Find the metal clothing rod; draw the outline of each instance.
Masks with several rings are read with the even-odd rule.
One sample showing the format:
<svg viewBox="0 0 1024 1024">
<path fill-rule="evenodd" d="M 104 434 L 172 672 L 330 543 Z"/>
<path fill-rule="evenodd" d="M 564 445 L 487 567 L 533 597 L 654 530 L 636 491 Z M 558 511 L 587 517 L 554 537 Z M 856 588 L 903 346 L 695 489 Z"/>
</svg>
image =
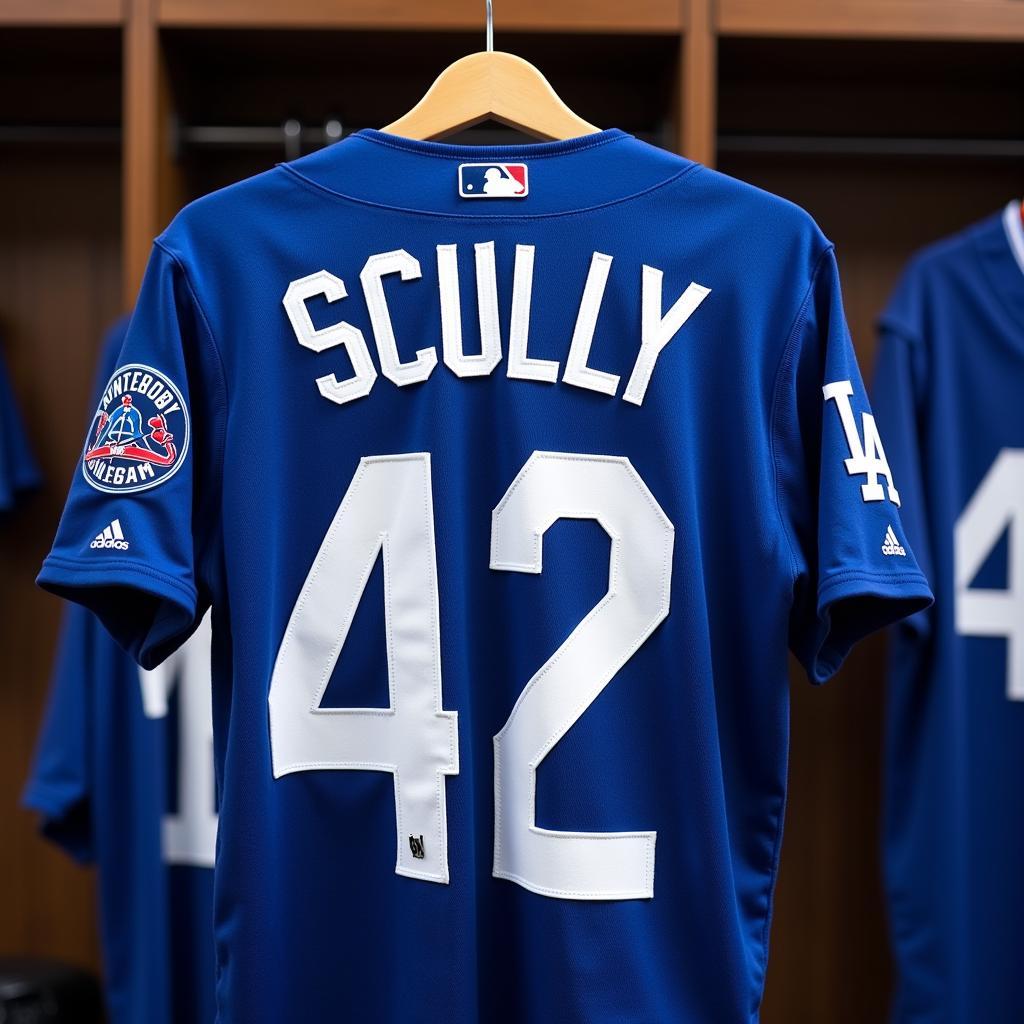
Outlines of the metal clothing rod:
<svg viewBox="0 0 1024 1024">
<path fill-rule="evenodd" d="M 719 152 L 730 154 L 830 155 L 957 158 L 1024 159 L 1024 140 L 1000 139 L 826 136 L 721 134 L 717 143 Z"/>
<path fill-rule="evenodd" d="M 343 137 L 344 131 L 340 120 L 332 118 L 321 126 L 305 126 L 296 119 L 289 119 L 281 125 L 272 126 L 192 125 L 177 125 L 172 132 L 173 151 L 178 155 L 183 148 L 268 149 L 283 148 L 287 159 L 295 159 L 305 151 L 322 147 L 338 141 Z"/>
<path fill-rule="evenodd" d="M 749 154 L 940 158 L 967 158 L 1024 160 L 1024 139 L 941 138 L 828 136 L 724 133 L 718 136 L 718 151 L 726 155 Z M 175 153 L 186 149 L 282 149 L 289 159 L 340 140 L 346 132 L 338 119 L 332 119 L 321 125 L 304 125 L 297 120 L 291 119 L 280 125 L 178 125 L 172 132 Z M 108 145 L 121 143 L 122 129 L 115 125 L 0 125 L 0 145 Z"/>
<path fill-rule="evenodd" d="M 122 134 L 119 126 L 103 125 L 76 125 L 72 126 L 50 125 L 0 125 L 0 144 L 88 144 L 115 144 L 120 141 Z"/>
</svg>

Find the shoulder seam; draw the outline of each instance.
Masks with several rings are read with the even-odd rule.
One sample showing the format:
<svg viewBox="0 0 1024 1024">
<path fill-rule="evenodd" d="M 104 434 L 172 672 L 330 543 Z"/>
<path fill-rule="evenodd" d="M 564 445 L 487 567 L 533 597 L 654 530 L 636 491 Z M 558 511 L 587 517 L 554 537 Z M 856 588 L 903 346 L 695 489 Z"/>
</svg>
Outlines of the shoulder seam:
<svg viewBox="0 0 1024 1024">
<path fill-rule="evenodd" d="M 921 337 L 901 323 L 889 318 L 884 313 L 877 318 L 876 329 L 879 334 L 883 333 L 892 338 L 913 347 L 921 347 L 924 343 Z"/>
<path fill-rule="evenodd" d="M 826 256 L 834 251 L 834 243 L 828 242 L 817 257 L 806 289 L 786 338 L 775 375 L 769 426 L 769 439 L 772 463 L 774 502 L 776 513 L 789 550 L 792 583 L 795 584 L 798 574 L 794 540 L 781 507 L 778 482 L 779 477 L 776 440 L 777 412 L 782 388 L 783 372 L 791 366 L 795 340 L 798 336 L 806 319 L 808 305 L 823 262 Z"/>
<path fill-rule="evenodd" d="M 203 306 L 183 258 L 159 237 L 153 241 L 177 266 L 182 274 L 182 278 L 194 302 L 209 339 L 209 345 L 215 357 L 220 379 L 220 389 L 223 395 L 223 414 L 218 425 L 218 432 L 215 439 L 216 467 L 216 479 L 223 481 L 223 466 L 226 441 L 226 426 L 228 402 L 227 378 L 223 358 L 210 320 Z M 217 516 L 221 524 L 219 529 L 221 549 L 223 549 L 223 516 Z M 222 496 L 219 496 L 218 506 L 222 506 Z"/>
</svg>

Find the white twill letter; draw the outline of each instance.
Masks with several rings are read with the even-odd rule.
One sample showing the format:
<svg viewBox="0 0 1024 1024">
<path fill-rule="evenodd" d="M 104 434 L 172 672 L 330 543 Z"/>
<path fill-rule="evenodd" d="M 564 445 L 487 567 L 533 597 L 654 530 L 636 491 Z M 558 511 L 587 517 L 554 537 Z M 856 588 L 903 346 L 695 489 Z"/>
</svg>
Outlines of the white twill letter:
<svg viewBox="0 0 1024 1024">
<path fill-rule="evenodd" d="M 642 273 L 642 341 L 641 348 L 623 396 L 624 400 L 638 406 L 642 403 L 659 355 L 708 295 L 711 290 L 692 281 L 663 318 L 662 313 L 662 297 L 663 271 L 643 264 Z"/>
<path fill-rule="evenodd" d="M 344 321 L 319 330 L 314 327 L 306 305 L 307 300 L 322 294 L 330 303 L 347 297 L 347 290 L 342 280 L 325 270 L 291 282 L 282 301 L 299 344 L 318 353 L 337 346 L 345 346 L 353 366 L 354 376 L 340 383 L 333 373 L 315 379 L 322 396 L 335 403 L 342 404 L 368 395 L 377 377 L 377 372 L 370 357 L 363 334 L 359 329 Z"/>
<path fill-rule="evenodd" d="M 475 243 L 476 284 L 481 343 L 480 354 L 466 355 L 463 350 L 462 327 L 456 244 L 436 245 L 437 253 L 444 363 L 459 377 L 488 376 L 502 359 L 494 249 L 494 242 Z"/>
<path fill-rule="evenodd" d="M 612 256 L 594 251 L 579 310 L 565 370 L 562 379 L 565 383 L 614 396 L 620 380 L 619 376 L 591 368 L 588 363 L 595 328 L 604 294 L 612 260 Z"/>
<path fill-rule="evenodd" d="M 1007 645 L 1006 691 L 1009 700 L 1024 701 L 1024 541 L 1020 532 L 1024 524 L 1024 450 L 1007 448 L 1001 451 L 957 520 L 954 529 L 955 629 L 961 635 L 1005 638 Z M 971 587 L 971 583 L 1005 531 L 1008 543 L 1007 586 L 999 589 Z"/>
<path fill-rule="evenodd" d="M 550 383 L 557 383 L 560 366 L 559 362 L 529 357 L 527 352 L 531 304 L 535 249 L 533 245 L 517 244 L 515 261 L 509 343 L 508 377 Z"/>
<path fill-rule="evenodd" d="M 360 278 L 374 333 L 382 373 L 395 384 L 401 386 L 422 382 L 429 378 L 437 363 L 437 355 L 433 347 L 418 350 L 416 359 L 406 363 L 401 362 L 384 291 L 382 278 L 388 274 L 399 273 L 403 281 L 421 278 L 420 262 L 403 248 L 389 252 L 370 256 L 361 271 Z"/>
<path fill-rule="evenodd" d="M 850 379 L 829 383 L 823 387 L 824 401 L 834 400 L 840 417 L 850 454 L 844 462 L 848 475 L 867 475 L 868 482 L 862 485 L 862 497 L 865 502 L 884 500 L 885 495 L 878 476 L 884 476 L 887 482 L 888 497 L 895 505 L 900 506 L 900 497 L 895 487 L 873 415 L 866 412 L 862 413 L 864 441 L 862 446 L 850 400 L 853 390 Z"/>
</svg>

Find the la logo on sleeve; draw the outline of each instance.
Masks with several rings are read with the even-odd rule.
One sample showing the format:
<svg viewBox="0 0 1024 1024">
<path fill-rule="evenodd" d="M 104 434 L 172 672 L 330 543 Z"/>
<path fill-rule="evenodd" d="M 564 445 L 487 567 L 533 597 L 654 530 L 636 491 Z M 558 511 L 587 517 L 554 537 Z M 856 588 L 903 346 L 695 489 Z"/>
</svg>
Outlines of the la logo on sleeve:
<svg viewBox="0 0 1024 1024">
<path fill-rule="evenodd" d="M 162 372 L 142 364 L 127 364 L 116 370 L 102 393 L 83 452 L 82 471 L 89 484 L 98 490 L 110 493 L 131 493 L 154 487 L 172 477 L 184 460 L 190 440 L 189 415 L 179 388 Z"/>
<path fill-rule="evenodd" d="M 844 462 L 848 475 L 865 475 L 868 481 L 861 485 L 862 500 L 866 502 L 881 501 L 886 497 L 878 477 L 885 477 L 889 500 L 899 508 L 900 500 L 878 431 L 874 416 L 866 411 L 862 413 L 864 439 L 862 444 L 850 399 L 854 392 L 851 380 L 842 380 L 828 383 L 822 388 L 825 402 L 834 401 L 839 414 L 850 455 Z"/>
</svg>

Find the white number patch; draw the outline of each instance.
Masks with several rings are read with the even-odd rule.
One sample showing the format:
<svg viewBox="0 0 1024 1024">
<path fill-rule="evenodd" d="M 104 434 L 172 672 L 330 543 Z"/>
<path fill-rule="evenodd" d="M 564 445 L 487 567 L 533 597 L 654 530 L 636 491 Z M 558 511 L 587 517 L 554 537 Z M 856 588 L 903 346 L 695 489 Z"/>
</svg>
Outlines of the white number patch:
<svg viewBox="0 0 1024 1024">
<path fill-rule="evenodd" d="M 611 537 L 609 591 L 525 686 L 503 729 L 495 736 L 495 838 L 493 874 L 544 895 L 578 899 L 648 898 L 652 896 L 656 832 L 585 833 L 544 830 L 535 825 L 536 768 L 668 613 L 669 606 L 674 528 L 627 459 L 534 452 L 492 515 L 491 569 L 541 574 L 543 534 L 560 518 L 595 519 Z"/>
<path fill-rule="evenodd" d="M 389 771 L 394 777 L 398 849 L 396 873 L 437 882 L 448 882 L 444 775 L 458 774 L 457 712 L 443 710 L 433 510 L 429 454 L 364 458 L 329 528 L 294 607 L 277 656 L 270 685 L 269 710 L 274 775 L 324 769 Z M 674 528 L 627 458 L 534 452 L 492 514 L 491 567 L 495 570 L 541 573 L 543 534 L 560 518 L 596 519 L 611 538 L 608 592 L 524 688 L 504 727 L 495 738 L 495 841 L 493 873 L 543 895 L 577 899 L 651 898 L 656 832 L 577 833 L 539 829 L 534 820 L 536 768 L 665 617 L 669 609 Z M 388 709 L 338 709 L 319 706 L 380 550 L 384 549 L 385 617 L 391 702 Z"/>
<path fill-rule="evenodd" d="M 289 620 L 274 668 L 268 697 L 274 777 L 308 770 L 370 770 L 390 772 L 394 778 L 397 836 L 396 873 L 437 882 L 448 882 L 446 803 L 443 775 L 458 774 L 457 713 L 442 710 L 442 697 L 437 585 L 429 453 L 364 458 L 325 536 Z M 319 706 L 343 646 L 368 579 L 382 549 L 385 586 L 385 612 L 390 702 L 388 708 L 326 708 Z"/>
<path fill-rule="evenodd" d="M 1012 700 L 1024 700 L 1024 544 L 1019 533 L 1024 516 L 1024 450 L 1003 448 L 956 522 L 954 530 L 955 627 L 961 635 L 1006 637 L 1007 645 L 1007 697 Z M 1000 590 L 972 588 L 970 584 L 1004 531 L 1008 531 L 1007 587 Z"/>
<path fill-rule="evenodd" d="M 162 850 L 165 863 L 213 868 L 214 864 L 218 819 L 216 814 L 213 747 L 210 614 L 208 612 L 189 640 L 153 670 L 139 670 L 144 712 L 149 719 L 166 718 L 171 693 L 175 686 L 179 687 L 178 787 L 178 808 L 175 814 L 165 814 L 162 820 Z"/>
</svg>

